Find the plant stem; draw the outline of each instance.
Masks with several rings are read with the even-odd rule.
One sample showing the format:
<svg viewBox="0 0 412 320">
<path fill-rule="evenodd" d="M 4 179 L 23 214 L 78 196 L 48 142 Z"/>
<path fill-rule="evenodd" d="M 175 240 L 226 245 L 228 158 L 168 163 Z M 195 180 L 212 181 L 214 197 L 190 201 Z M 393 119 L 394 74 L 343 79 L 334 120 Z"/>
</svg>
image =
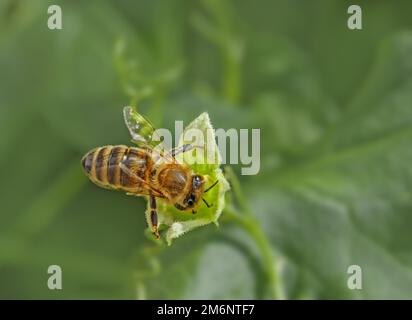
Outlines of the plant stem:
<svg viewBox="0 0 412 320">
<path fill-rule="evenodd" d="M 241 73 L 242 49 L 240 44 L 234 43 L 230 43 L 220 50 L 223 52 L 221 53 L 224 67 L 223 78 L 223 95 L 226 100 L 227 101 L 235 106 L 239 102 L 241 93 Z M 234 40 L 231 42 L 235 42 Z"/>
<path fill-rule="evenodd" d="M 236 107 L 241 98 L 242 72 L 242 63 L 244 55 L 244 43 L 238 31 L 238 27 L 233 19 L 235 9 L 229 3 L 219 0 L 214 1 L 202 1 L 204 8 L 209 14 L 210 18 L 206 18 L 199 14 L 194 15 L 192 21 L 198 32 L 212 43 L 216 45 L 219 50 L 220 57 L 223 69 L 221 89 L 223 99 Z"/>
<path fill-rule="evenodd" d="M 229 218 L 235 223 L 244 229 L 250 236 L 254 241 L 256 245 L 259 250 L 262 260 L 263 268 L 266 275 L 268 282 L 268 286 L 271 299 L 282 299 L 283 297 L 282 287 L 278 276 L 277 267 L 277 260 L 263 231 L 258 223 L 255 218 L 248 215 L 242 215 L 233 211 L 229 209 L 225 209 L 224 215 Z"/>
<path fill-rule="evenodd" d="M 246 203 L 246 198 L 242 191 L 240 183 L 236 175 L 233 170 L 230 166 L 226 166 L 225 169 L 225 174 L 227 178 L 230 182 L 234 195 L 235 195 L 241 209 L 247 214 L 251 216 L 252 216 L 252 214 L 249 206 L 247 202 Z"/>
<path fill-rule="evenodd" d="M 225 172 L 228 179 L 230 180 L 233 192 L 235 195 L 240 207 L 243 212 L 239 213 L 234 210 L 227 207 L 224 210 L 224 215 L 236 223 L 246 231 L 254 241 L 260 252 L 264 271 L 265 271 L 268 282 L 269 292 L 272 299 L 283 299 L 284 297 L 281 279 L 278 275 L 278 263 L 275 255 L 272 250 L 271 246 L 255 216 L 252 213 L 245 199 L 246 199 L 243 193 L 238 179 L 233 171 L 230 167 L 226 167 Z"/>
</svg>

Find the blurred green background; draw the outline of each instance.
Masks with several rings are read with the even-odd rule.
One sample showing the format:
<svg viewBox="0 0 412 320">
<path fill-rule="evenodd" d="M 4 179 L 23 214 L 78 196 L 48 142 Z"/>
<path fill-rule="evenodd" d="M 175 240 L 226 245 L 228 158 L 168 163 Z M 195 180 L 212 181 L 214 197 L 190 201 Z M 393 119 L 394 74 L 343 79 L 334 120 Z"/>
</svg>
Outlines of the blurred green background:
<svg viewBox="0 0 412 320">
<path fill-rule="evenodd" d="M 173 120 L 184 120 L 186 124 L 203 111 L 208 111 L 215 128 L 261 128 L 261 170 L 257 176 L 239 176 L 239 166 L 232 166 L 239 177 L 244 197 L 277 258 L 277 268 L 286 299 L 349 298 L 412 298 L 412 3 L 408 1 L 358 1 L 363 11 L 363 31 L 350 31 L 347 27 L 347 8 L 353 1 L 314 0 L 310 1 L 183 0 L 165 1 L 56 1 L 0 0 L 0 154 L 2 182 L 0 186 L 0 298 L 95 299 L 271 298 L 266 287 L 265 262 L 253 238 L 243 229 L 222 217 L 219 229 L 211 225 L 196 230 L 178 239 L 169 248 L 159 247 L 145 237 L 144 200 L 101 189 L 89 182 L 82 172 L 79 162 L 83 154 L 93 147 L 109 144 L 129 144 L 129 137 L 120 112 L 125 104 L 134 104 L 158 126 L 173 129 Z M 63 268 L 63 291 L 47 289 L 47 267 L 54 263 Z M 63 30 L 47 29 L 47 7 L 58 3 L 63 9 Z M 362 266 L 363 290 L 348 290 L 347 267 L 354 264 Z"/>
</svg>

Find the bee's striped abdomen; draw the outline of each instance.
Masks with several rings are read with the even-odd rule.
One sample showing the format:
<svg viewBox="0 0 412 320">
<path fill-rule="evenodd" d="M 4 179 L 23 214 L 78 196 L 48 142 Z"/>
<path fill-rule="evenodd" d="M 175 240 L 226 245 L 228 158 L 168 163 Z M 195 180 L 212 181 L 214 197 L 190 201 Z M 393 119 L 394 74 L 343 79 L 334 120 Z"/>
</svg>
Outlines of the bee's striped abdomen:
<svg viewBox="0 0 412 320">
<path fill-rule="evenodd" d="M 116 146 L 111 149 L 111 151 L 110 156 L 109 156 L 107 164 L 107 171 L 108 183 L 112 185 L 116 185 L 116 186 L 120 185 L 120 178 L 121 172 L 119 164 L 122 160 L 125 153 L 127 149 L 127 147 L 120 146 Z"/>
<path fill-rule="evenodd" d="M 92 181 L 100 186 L 108 186 L 117 184 L 113 178 L 115 175 L 115 166 L 109 167 L 108 164 L 111 160 L 113 162 L 114 157 L 112 156 L 114 150 L 119 150 L 121 154 L 118 154 L 120 161 L 122 157 L 124 152 L 128 148 L 121 146 L 117 147 L 109 146 L 102 147 L 96 148 L 90 151 L 83 157 L 82 161 L 82 165 L 86 173 Z"/>
<path fill-rule="evenodd" d="M 114 189 L 119 189 L 128 192 L 137 193 L 142 189 L 142 184 L 148 179 L 150 170 L 152 165 L 152 161 L 146 150 L 119 145 L 120 146 L 106 146 L 94 149 L 85 155 L 82 160 L 82 165 L 86 173 L 94 183 L 102 187 Z"/>
<path fill-rule="evenodd" d="M 94 164 L 95 174 L 96 180 L 102 183 L 103 184 L 107 184 L 108 182 L 107 167 L 107 160 L 112 150 L 112 146 L 106 146 L 108 147 L 103 147 L 98 149 L 96 152 L 95 160 Z"/>
<path fill-rule="evenodd" d="M 143 188 L 143 181 L 147 182 L 148 181 L 153 162 L 147 151 L 142 149 L 134 148 L 128 148 L 122 159 L 122 163 L 128 170 L 121 170 L 120 179 L 120 185 L 125 188 L 129 188 L 133 189 L 137 188 L 138 190 Z M 132 176 L 126 171 L 133 172 Z M 128 190 L 132 192 L 132 190 Z"/>
</svg>

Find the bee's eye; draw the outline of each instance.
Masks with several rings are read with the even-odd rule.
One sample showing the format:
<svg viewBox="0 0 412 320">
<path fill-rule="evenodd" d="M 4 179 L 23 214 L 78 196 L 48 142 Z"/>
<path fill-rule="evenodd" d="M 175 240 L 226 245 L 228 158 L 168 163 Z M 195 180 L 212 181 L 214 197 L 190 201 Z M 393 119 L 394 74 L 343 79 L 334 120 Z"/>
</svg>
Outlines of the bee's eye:
<svg viewBox="0 0 412 320">
<path fill-rule="evenodd" d="M 193 207 L 196 199 L 194 195 L 193 194 L 188 198 L 187 203 L 188 207 Z"/>
</svg>

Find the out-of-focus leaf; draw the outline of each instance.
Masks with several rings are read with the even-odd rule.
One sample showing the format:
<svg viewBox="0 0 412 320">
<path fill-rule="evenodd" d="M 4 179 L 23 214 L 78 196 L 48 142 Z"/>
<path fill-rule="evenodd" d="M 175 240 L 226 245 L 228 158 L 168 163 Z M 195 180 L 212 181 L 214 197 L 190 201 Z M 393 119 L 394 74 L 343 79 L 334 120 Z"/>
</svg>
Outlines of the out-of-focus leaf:
<svg viewBox="0 0 412 320">
<path fill-rule="evenodd" d="M 285 279 L 289 297 L 304 298 L 409 298 L 412 284 L 410 245 L 409 219 L 412 172 L 409 167 L 412 159 L 411 146 L 412 132 L 407 124 L 412 116 L 409 106 L 409 84 L 403 76 L 399 86 L 384 86 L 384 90 L 376 91 L 380 98 L 369 97 L 371 101 L 376 101 L 375 112 L 360 113 L 357 118 L 346 120 L 343 113 L 335 120 L 338 125 L 329 130 L 325 125 L 318 141 L 301 148 L 301 159 L 297 162 L 281 164 L 272 179 L 264 182 L 260 189 L 253 185 L 245 185 L 253 210 L 273 245 L 280 249 L 287 262 L 286 267 L 294 272 Z M 363 289 L 358 291 L 347 289 L 347 267 L 355 264 L 362 267 Z M 388 61 L 400 61 L 399 51 L 405 56 L 409 46 L 404 36 L 395 38 L 392 53 L 387 56 Z M 180 287 L 181 297 L 198 290 L 183 281 L 185 290 Z M 175 247 L 177 260 L 185 254 Z M 194 281 L 194 274 L 188 274 L 185 281 Z M 208 250 L 204 247 L 200 247 L 200 256 Z M 315 126 L 318 118 L 312 114 Z M 152 294 L 156 296 L 159 292 L 155 289 Z M 199 256 L 196 261 L 202 261 Z M 206 289 L 204 297 L 208 296 Z"/>
<path fill-rule="evenodd" d="M 412 133 L 409 124 L 412 118 L 410 103 L 410 82 L 402 80 L 396 88 L 391 85 L 384 87 L 386 91 L 376 91 L 379 96 L 371 112 L 363 113 L 349 122 L 343 122 L 333 130 L 333 136 L 326 140 L 323 154 L 311 157 L 310 151 L 306 161 L 281 169 L 265 193 L 251 190 L 254 207 L 259 218 L 273 242 L 280 247 L 282 252 L 303 271 L 310 273 L 319 285 L 316 296 L 342 298 L 354 297 L 371 298 L 411 298 L 412 280 L 410 246 L 412 240 L 409 228 L 411 203 L 412 173 L 410 166 L 412 159 L 411 145 Z M 346 284 L 348 267 L 353 264 L 362 266 L 363 286 L 360 292 L 349 290 Z M 393 42 L 396 49 L 386 58 L 390 61 L 401 61 L 400 51 L 403 57 L 411 49 L 404 36 Z"/>
<path fill-rule="evenodd" d="M 241 229 L 227 225 L 223 213 L 219 229 L 212 224 L 187 234 L 170 247 L 151 249 L 143 234 L 145 201 L 95 187 L 81 174 L 80 157 L 90 148 L 105 144 L 127 143 L 130 139 L 121 116 L 121 107 L 129 104 L 137 87 L 143 91 L 138 109 L 156 124 L 173 130 L 174 120 L 190 121 L 202 112 L 208 112 L 216 128 L 261 128 L 261 172 L 255 177 L 239 177 L 247 197 L 273 248 L 280 252 L 287 297 L 295 298 L 410 298 L 412 292 L 410 243 L 411 177 L 410 163 L 411 77 L 411 1 L 363 2 L 363 31 L 351 31 L 346 27 L 348 4 L 341 1 L 319 0 L 307 2 L 261 0 L 258 5 L 251 1 L 217 1 L 201 4 L 191 1 L 174 1 L 166 4 L 158 1 L 52 1 L 63 9 L 63 30 L 47 29 L 47 11 L 50 1 L 7 0 L 0 3 L 0 123 L 1 203 L 0 297 L 8 298 L 134 298 L 138 290 L 141 298 L 266 298 L 257 247 Z M 215 36 L 226 35 L 226 55 L 222 55 L 217 46 L 199 33 L 192 22 L 200 17 L 215 29 Z M 63 269 L 63 291 L 47 290 L 47 266 L 58 263 Z M 359 264 L 363 271 L 363 290 L 349 290 L 346 286 L 348 264 Z M 232 70 L 237 90 L 226 92 L 232 105 L 223 102 L 218 89 L 225 80 L 225 71 Z M 65 175 L 67 168 L 73 168 L 73 175 Z"/>
</svg>

